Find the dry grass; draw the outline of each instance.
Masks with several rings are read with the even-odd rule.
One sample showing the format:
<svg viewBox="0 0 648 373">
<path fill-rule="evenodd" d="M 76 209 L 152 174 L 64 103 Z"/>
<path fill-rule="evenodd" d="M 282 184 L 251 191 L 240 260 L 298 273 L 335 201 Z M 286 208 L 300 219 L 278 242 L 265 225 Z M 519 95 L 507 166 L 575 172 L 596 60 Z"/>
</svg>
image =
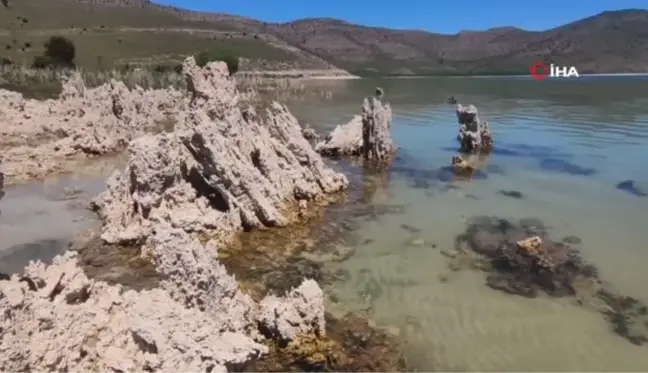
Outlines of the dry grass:
<svg viewBox="0 0 648 373">
<path fill-rule="evenodd" d="M 248 102 L 265 102 L 273 100 L 285 102 L 310 99 L 323 100 L 330 100 L 334 94 L 329 90 L 319 87 L 308 86 L 302 80 L 285 78 L 266 78 L 242 75 L 244 76 L 236 76 L 236 81 L 244 100 Z M 16 90 L 30 97 L 42 98 L 55 96 L 60 90 L 62 80 L 73 72 L 69 70 L 34 69 L 19 65 L 0 66 L 0 87 Z M 88 87 L 94 87 L 108 82 L 113 79 L 123 82 L 129 87 L 139 86 L 146 89 L 173 87 L 182 89 L 187 84 L 182 74 L 174 71 L 158 72 L 142 67 L 130 70 L 93 71 L 78 69 Z"/>
</svg>

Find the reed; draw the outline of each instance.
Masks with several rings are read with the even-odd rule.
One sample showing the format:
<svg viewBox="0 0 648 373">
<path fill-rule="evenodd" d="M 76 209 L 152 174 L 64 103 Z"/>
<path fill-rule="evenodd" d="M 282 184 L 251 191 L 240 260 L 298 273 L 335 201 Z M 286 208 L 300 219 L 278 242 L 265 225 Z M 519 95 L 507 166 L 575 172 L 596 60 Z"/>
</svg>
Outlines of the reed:
<svg viewBox="0 0 648 373">
<path fill-rule="evenodd" d="M 331 91 L 317 87 L 309 86 L 302 80 L 291 78 L 273 78 L 243 75 L 235 75 L 237 85 L 245 100 L 249 101 L 262 100 L 293 101 L 310 99 L 329 100 L 334 96 Z M 176 71 L 157 71 L 144 67 L 139 67 L 131 69 L 116 69 L 104 71 L 77 69 L 88 87 L 94 87 L 115 80 L 124 82 L 130 88 L 137 86 L 147 89 L 158 89 L 172 87 L 181 89 L 185 88 L 186 82 L 182 74 Z M 59 92 L 62 80 L 74 71 L 70 69 L 35 69 L 20 65 L 6 65 L 0 67 L 0 87 L 13 89 L 32 96 L 39 97 L 46 93 L 51 96 L 53 92 Z"/>
</svg>

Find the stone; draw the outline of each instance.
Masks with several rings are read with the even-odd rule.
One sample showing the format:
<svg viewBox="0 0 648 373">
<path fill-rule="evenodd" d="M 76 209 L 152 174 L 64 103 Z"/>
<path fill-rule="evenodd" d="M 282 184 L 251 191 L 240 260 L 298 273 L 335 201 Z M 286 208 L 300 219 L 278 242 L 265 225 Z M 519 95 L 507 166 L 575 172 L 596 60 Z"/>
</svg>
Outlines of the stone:
<svg viewBox="0 0 648 373">
<path fill-rule="evenodd" d="M 194 233 L 208 233 L 226 240 L 235 232 L 259 228 L 285 226 L 293 220 L 289 209 L 298 207 L 301 201 L 323 202 L 329 196 L 346 188 L 348 184 L 346 177 L 328 167 L 303 136 L 297 120 L 284 105 L 274 102 L 269 105 L 263 122 L 251 108 L 243 112 L 239 107 L 239 95 L 234 81 L 229 75 L 225 63 L 215 61 L 200 69 L 192 58 L 188 58 L 183 66 L 191 97 L 184 120 L 176 125 L 175 132 L 143 136 L 133 141 L 129 148 L 130 158 L 124 171 L 115 173 L 108 181 L 107 189 L 95 199 L 93 203 L 103 222 L 103 239 L 110 243 L 142 242 L 151 235 L 156 225 L 160 223 Z"/>
<path fill-rule="evenodd" d="M 565 242 L 558 242 L 551 239 L 544 224 L 536 219 L 522 219 L 516 222 L 489 216 L 482 216 L 471 219 L 465 233 L 456 238 L 456 244 L 461 250 L 465 248 L 484 257 L 489 263 L 486 285 L 493 289 L 511 294 L 533 298 L 543 293 L 556 297 L 570 296 L 578 300 L 580 304 L 586 304 L 592 306 L 608 320 L 614 332 L 634 344 L 640 345 L 648 343 L 648 306 L 643 302 L 635 298 L 623 295 L 604 286 L 596 268 L 582 259 L 579 251 L 571 247 Z"/>
<path fill-rule="evenodd" d="M 50 267 L 41 262 L 31 263 L 24 272 L 38 287 L 31 290 L 14 275 L 9 281 L 0 281 L 0 325 L 4 336 L 0 341 L 0 369 L 4 371 L 114 371 L 227 371 L 229 366 L 235 366 L 257 358 L 267 351 L 267 347 L 242 334 L 222 330 L 217 321 L 207 317 L 197 309 L 189 309 L 176 302 L 163 290 L 157 289 L 138 292 L 88 279 L 78 265 L 74 252 L 56 257 Z"/>
<path fill-rule="evenodd" d="M 319 141 L 319 136 L 315 130 L 316 129 L 312 128 L 309 124 L 306 124 L 302 130 L 302 134 L 304 138 L 310 141 Z"/>
<path fill-rule="evenodd" d="M 460 148 L 462 152 L 488 151 L 488 150 L 492 149 L 493 142 L 488 123 L 485 121 L 480 121 L 477 108 L 473 105 L 464 105 L 458 104 L 456 108 L 456 113 L 459 124 L 459 134 L 458 138 L 460 143 Z"/>
<path fill-rule="evenodd" d="M 320 154 L 331 157 L 348 156 L 361 156 L 365 159 L 380 163 L 389 162 L 396 150 L 391 135 L 392 110 L 390 105 L 381 101 L 384 94 L 381 88 L 377 88 L 376 96 L 364 98 L 362 105 L 362 113 L 353 117 L 347 124 L 339 125 L 322 140 L 316 144 L 315 148 Z"/>
<path fill-rule="evenodd" d="M 182 120 L 188 100 L 182 91 L 173 89 L 145 90 L 140 87 L 129 89 L 121 82 L 113 80 L 95 88 L 86 88 L 79 73 L 74 73 L 63 82 L 61 95 L 55 99 L 44 100 L 26 99 L 19 93 L 0 89 L 0 99 L 3 109 L 0 113 L 0 145 L 3 149 L 4 172 L 9 183 L 42 178 L 48 175 L 68 171 L 78 171 L 78 165 L 90 158 L 118 153 L 126 149 L 130 140 L 149 132 L 155 132 L 160 122 Z"/>
</svg>

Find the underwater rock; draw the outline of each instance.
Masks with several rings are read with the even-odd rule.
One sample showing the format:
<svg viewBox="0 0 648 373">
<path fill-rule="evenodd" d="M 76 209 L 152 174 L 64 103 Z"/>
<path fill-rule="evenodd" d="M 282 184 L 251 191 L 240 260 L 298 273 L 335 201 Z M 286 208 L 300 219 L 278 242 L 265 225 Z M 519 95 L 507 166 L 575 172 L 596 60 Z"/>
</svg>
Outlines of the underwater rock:
<svg viewBox="0 0 648 373">
<path fill-rule="evenodd" d="M 604 289 L 600 289 L 597 293 L 598 298 L 602 300 L 606 306 L 602 311 L 609 321 L 613 326 L 615 333 L 625 338 L 632 343 L 638 345 L 642 345 L 648 342 L 648 308 L 645 304 L 634 298 L 626 296 L 618 295 Z"/>
<path fill-rule="evenodd" d="M 590 176 L 596 174 L 597 172 L 594 168 L 590 168 L 584 167 L 577 165 L 565 160 L 554 158 L 548 158 L 540 161 L 540 167 L 544 170 L 555 172 L 566 173 L 570 175 L 581 176 Z"/>
<path fill-rule="evenodd" d="M 635 196 L 642 197 L 648 197 L 648 192 L 646 192 L 642 190 L 635 186 L 635 182 L 632 180 L 626 180 L 617 184 L 616 187 L 618 189 L 629 193 Z"/>
<path fill-rule="evenodd" d="M 514 198 L 517 199 L 521 199 L 524 197 L 522 193 L 518 191 L 512 190 L 501 190 L 497 192 L 499 193 L 498 194 L 508 197 Z"/>
<path fill-rule="evenodd" d="M 487 283 L 490 287 L 510 293 L 533 297 L 541 291 L 553 296 L 574 295 L 573 282 L 581 276 L 595 280 L 598 278 L 596 269 L 582 260 L 578 251 L 561 242 L 554 242 L 550 240 L 543 226 L 522 222 L 515 224 L 503 219 L 491 217 L 478 217 L 470 223 L 463 238 L 470 249 L 491 259 L 494 272 L 487 277 Z"/>
<path fill-rule="evenodd" d="M 190 56 L 184 63 L 183 68 L 192 97 L 185 120 L 177 125 L 175 132 L 143 136 L 133 141 L 129 147 L 130 157 L 125 171 L 115 173 L 108 181 L 107 189 L 94 200 L 94 205 L 103 222 L 102 238 L 110 243 L 142 242 L 161 223 L 190 232 L 213 233 L 227 240 L 228 236 L 237 231 L 268 227 L 285 226 L 293 220 L 289 209 L 327 201 L 327 196 L 346 188 L 348 182 L 345 176 L 332 170 L 313 149 L 301 133 L 301 128 L 286 106 L 273 102 L 267 110 L 265 122 L 261 122 L 253 111 L 242 112 L 239 108 L 239 94 L 224 62 L 214 62 L 201 69 Z"/>
<path fill-rule="evenodd" d="M 312 334 L 303 335 L 287 344 L 272 344 L 268 354 L 243 366 L 243 371 L 250 372 L 395 372 L 407 371 L 408 367 L 402 352 L 400 344 L 393 334 L 371 327 L 368 321 L 353 314 L 348 314 L 342 318 L 335 318 L 326 314 L 327 328 L 326 338 Z"/>
<path fill-rule="evenodd" d="M 459 104 L 456 108 L 456 112 L 459 124 L 460 125 L 458 138 L 460 143 L 460 148 L 462 152 L 489 151 L 493 146 L 493 142 L 488 123 L 485 121 L 480 121 L 477 108 L 473 105 L 463 105 Z"/>
<path fill-rule="evenodd" d="M 596 308 L 611 324 L 615 333 L 635 344 L 648 344 L 648 307 L 638 299 L 622 295 L 603 287 L 596 268 L 582 259 L 579 252 L 564 242 L 556 242 L 551 240 L 544 225 L 535 219 L 523 219 L 516 223 L 495 217 L 483 216 L 472 219 L 464 234 L 457 237 L 458 252 L 465 249 L 472 250 L 490 260 L 492 272 L 487 275 L 486 284 L 491 288 L 511 294 L 529 297 L 537 297 L 541 291 L 551 296 L 576 296 L 583 305 L 583 297 L 598 301 L 588 303 Z"/>
<path fill-rule="evenodd" d="M 354 116 L 350 122 L 338 126 L 314 147 L 320 154 L 333 157 L 340 156 L 363 156 L 367 160 L 382 163 L 390 161 L 396 149 L 391 136 L 392 111 L 390 104 L 382 102 L 382 90 L 377 89 L 376 96 L 364 98 L 362 105 L 362 114 Z"/>
<path fill-rule="evenodd" d="M 41 262 L 31 263 L 25 270 L 25 275 L 34 285 L 33 289 L 15 275 L 8 281 L 0 281 L 0 326 L 4 336 L 0 341 L 0 370 L 5 371 L 224 371 L 253 359 L 266 352 L 268 348 L 241 334 L 222 330 L 219 324 L 196 309 L 188 309 L 171 299 L 165 291 L 157 289 L 138 292 L 88 279 L 77 264 L 75 253 L 70 252 L 55 258 L 50 267 Z"/>
</svg>

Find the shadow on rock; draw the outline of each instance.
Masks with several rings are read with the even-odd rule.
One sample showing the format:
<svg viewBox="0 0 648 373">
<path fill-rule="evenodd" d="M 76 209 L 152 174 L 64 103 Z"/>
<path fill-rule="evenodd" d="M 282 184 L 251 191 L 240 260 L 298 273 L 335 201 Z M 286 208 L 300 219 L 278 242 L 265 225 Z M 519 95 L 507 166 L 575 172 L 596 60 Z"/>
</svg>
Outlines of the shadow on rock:
<svg viewBox="0 0 648 373">
<path fill-rule="evenodd" d="M 626 180 L 621 182 L 616 185 L 616 189 L 626 192 L 638 197 L 648 197 L 648 192 L 646 192 L 638 188 L 633 180 Z"/>
<path fill-rule="evenodd" d="M 396 337 L 384 331 L 370 327 L 367 321 L 353 314 L 348 314 L 344 317 L 339 319 L 327 314 L 327 335 L 323 337 L 312 335 L 304 335 L 286 345 L 272 344 L 269 353 L 260 359 L 242 367 L 242 371 L 253 372 L 359 372 L 400 372 L 408 370 Z"/>
<path fill-rule="evenodd" d="M 470 221 L 464 234 L 457 236 L 455 252 L 472 253 L 477 255 L 476 259 L 489 261 L 490 267 L 485 283 L 491 288 L 511 294 L 529 297 L 537 297 L 541 292 L 555 297 L 574 296 L 580 304 L 592 306 L 610 321 L 616 333 L 636 344 L 648 343 L 648 308 L 638 300 L 604 289 L 600 280 L 597 268 L 583 260 L 578 249 L 569 245 L 566 241 L 581 242 L 575 239 L 565 239 L 560 242 L 551 239 L 544 224 L 536 219 L 525 219 L 515 222 L 495 217 L 484 216 L 474 218 Z M 481 265 L 480 269 L 487 268 Z"/>
</svg>

